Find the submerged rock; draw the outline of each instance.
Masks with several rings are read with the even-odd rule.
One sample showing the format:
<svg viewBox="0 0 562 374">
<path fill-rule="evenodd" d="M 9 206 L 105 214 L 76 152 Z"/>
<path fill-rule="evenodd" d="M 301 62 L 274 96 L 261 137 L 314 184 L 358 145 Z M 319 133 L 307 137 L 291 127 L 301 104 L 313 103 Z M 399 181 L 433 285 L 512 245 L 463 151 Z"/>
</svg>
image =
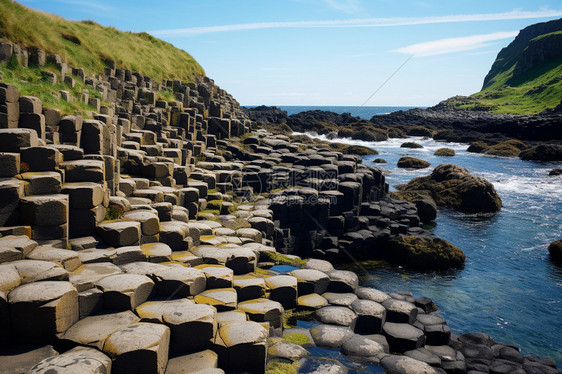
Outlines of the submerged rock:
<svg viewBox="0 0 562 374">
<path fill-rule="evenodd" d="M 465 260 L 465 256 L 461 249 L 444 240 L 439 238 L 429 239 L 410 236 L 402 236 L 390 240 L 385 246 L 385 257 L 389 262 L 411 268 L 423 270 L 441 270 L 451 268 L 458 268 L 463 267 Z"/>
<path fill-rule="evenodd" d="M 556 168 L 554 169 L 549 172 L 549 176 L 555 176 L 562 175 L 562 169 L 560 168 Z"/>
<path fill-rule="evenodd" d="M 402 143 L 400 147 L 402 148 L 406 148 L 415 149 L 424 148 L 423 146 L 417 143 L 413 142 L 404 142 L 406 143 Z"/>
<path fill-rule="evenodd" d="M 488 181 L 483 178 L 472 175 L 466 168 L 451 164 L 443 164 L 436 167 L 429 176 L 415 178 L 405 185 L 398 186 L 401 193 L 408 191 L 428 191 L 438 206 L 449 208 L 469 213 L 491 213 L 499 211 L 502 205 L 502 202 L 493 185 Z"/>
</svg>

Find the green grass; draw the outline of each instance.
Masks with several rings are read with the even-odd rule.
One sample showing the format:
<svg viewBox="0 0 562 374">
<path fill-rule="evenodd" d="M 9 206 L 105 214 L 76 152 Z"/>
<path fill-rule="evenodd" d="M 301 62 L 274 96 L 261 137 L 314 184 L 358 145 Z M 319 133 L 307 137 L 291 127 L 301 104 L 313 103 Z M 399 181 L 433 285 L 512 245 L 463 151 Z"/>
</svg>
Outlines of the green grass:
<svg viewBox="0 0 562 374">
<path fill-rule="evenodd" d="M 102 73 L 109 61 L 114 61 L 118 67 L 132 70 L 159 80 L 166 78 L 193 81 L 194 77 L 205 75 L 203 68 L 188 53 L 173 46 L 146 33 L 123 32 L 111 27 L 104 27 L 92 21 L 69 21 L 57 16 L 33 10 L 10 0 L 0 0 L 0 36 L 26 47 L 35 47 L 45 50 L 47 54 L 58 54 L 72 66 L 84 68 L 87 75 L 92 76 L 96 73 Z"/>
<path fill-rule="evenodd" d="M 12 58 L 11 62 L 0 64 L 0 69 L 3 73 L 2 77 L 2 81 L 16 86 L 22 96 L 35 96 L 42 100 L 43 106 L 53 108 L 60 109 L 62 114 L 73 114 L 77 111 L 81 112 L 94 110 L 94 108 L 80 101 L 83 90 L 87 90 L 90 98 L 101 98 L 100 93 L 92 87 L 86 85 L 76 80 L 73 88 L 61 82 L 61 77 L 54 66 L 34 67 L 25 68 L 21 66 Z M 52 84 L 43 78 L 42 71 L 48 71 L 57 74 L 57 84 Z M 73 101 L 67 102 L 61 99 L 57 93 L 61 90 L 65 90 L 70 92 L 73 97 Z M 102 101 L 102 104 L 108 104 Z"/>
</svg>

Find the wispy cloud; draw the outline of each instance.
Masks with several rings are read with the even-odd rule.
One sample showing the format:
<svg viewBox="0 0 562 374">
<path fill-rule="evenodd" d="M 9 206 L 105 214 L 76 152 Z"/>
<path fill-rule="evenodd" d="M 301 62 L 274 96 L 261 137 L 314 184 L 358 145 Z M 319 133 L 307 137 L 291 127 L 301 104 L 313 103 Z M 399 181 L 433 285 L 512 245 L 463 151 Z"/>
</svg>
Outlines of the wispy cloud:
<svg viewBox="0 0 562 374">
<path fill-rule="evenodd" d="M 509 31 L 505 32 L 498 32 L 487 34 L 474 35 L 463 37 L 449 38 L 420 43 L 407 46 L 394 50 L 396 52 L 418 56 L 428 56 L 445 54 L 464 51 L 477 49 L 489 46 L 494 41 L 515 37 L 518 33 L 518 31 Z"/>
<path fill-rule="evenodd" d="M 156 36 L 170 36 L 175 37 L 196 35 L 210 33 L 265 29 L 294 28 L 338 28 L 383 27 L 430 24 L 505 20 L 524 19 L 552 18 L 562 16 L 562 10 L 547 10 L 531 11 L 513 10 L 513 11 L 501 13 L 477 14 L 467 14 L 433 17 L 402 17 L 380 18 L 361 18 L 342 20 L 308 21 L 270 22 L 264 22 L 226 25 L 185 28 L 162 30 L 155 30 L 150 33 Z"/>
<path fill-rule="evenodd" d="M 330 7 L 336 10 L 351 14 L 355 14 L 362 10 L 357 0 L 324 0 Z"/>
</svg>

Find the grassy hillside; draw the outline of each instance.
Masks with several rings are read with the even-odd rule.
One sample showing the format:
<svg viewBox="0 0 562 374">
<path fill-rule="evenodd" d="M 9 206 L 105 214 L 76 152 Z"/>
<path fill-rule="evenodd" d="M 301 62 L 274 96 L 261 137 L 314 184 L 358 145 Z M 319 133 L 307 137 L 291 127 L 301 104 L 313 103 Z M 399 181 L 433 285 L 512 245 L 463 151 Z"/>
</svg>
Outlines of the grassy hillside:
<svg viewBox="0 0 562 374">
<path fill-rule="evenodd" d="M 555 107 L 561 103 L 562 97 L 562 19 L 533 25 L 522 30 L 511 44 L 501 50 L 489 73 L 486 77 L 481 91 L 468 97 L 455 97 L 446 101 L 446 106 L 455 109 L 466 109 L 485 110 L 500 113 L 535 114 L 547 109 Z"/>
<path fill-rule="evenodd" d="M 10 0 L 0 0 L 0 36 L 22 45 L 41 48 L 49 54 L 58 54 L 72 66 L 84 68 L 88 74 L 101 73 L 109 60 L 115 61 L 118 67 L 130 69 L 158 80 L 165 78 L 173 78 L 189 81 L 196 76 L 205 74 L 203 69 L 192 56 L 168 43 L 153 37 L 146 33 L 123 32 L 111 27 L 104 27 L 91 21 L 72 22 L 57 16 L 33 10 Z"/>
</svg>

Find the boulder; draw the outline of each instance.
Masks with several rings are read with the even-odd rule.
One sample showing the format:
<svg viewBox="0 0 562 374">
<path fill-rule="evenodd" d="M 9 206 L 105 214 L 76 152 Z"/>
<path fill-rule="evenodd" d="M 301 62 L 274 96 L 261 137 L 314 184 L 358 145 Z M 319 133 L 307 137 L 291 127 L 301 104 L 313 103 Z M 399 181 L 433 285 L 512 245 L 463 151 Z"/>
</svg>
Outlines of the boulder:
<svg viewBox="0 0 562 374">
<path fill-rule="evenodd" d="M 545 161 L 562 161 L 562 145 L 556 144 L 542 144 L 537 146 L 531 147 L 522 151 L 519 156 L 522 160 Z"/>
<path fill-rule="evenodd" d="M 455 150 L 450 148 L 438 148 L 434 153 L 435 156 L 447 157 L 451 157 L 456 155 Z"/>
<path fill-rule="evenodd" d="M 419 348 L 423 346 L 425 338 L 423 331 L 407 323 L 400 323 L 386 322 L 383 328 L 383 333 L 387 339 L 391 352 L 399 352 L 401 353 Z"/>
<path fill-rule="evenodd" d="M 412 157 L 406 156 L 402 156 L 398 161 L 397 165 L 400 169 L 401 168 L 422 169 L 430 166 L 430 163 L 424 160 L 419 159 Z"/>
<path fill-rule="evenodd" d="M 384 244 L 384 255 L 385 259 L 394 264 L 425 271 L 438 270 L 443 270 L 453 268 L 461 268 L 464 266 L 465 256 L 461 249 L 442 239 L 438 238 L 433 239 L 411 236 L 401 236 L 392 239 Z"/>
<path fill-rule="evenodd" d="M 168 360 L 168 353 L 170 341 L 170 329 L 165 325 L 139 322 L 118 330 L 109 336 L 106 340 L 103 346 L 103 351 L 112 358 L 113 364 L 111 372 L 116 374 L 123 373 L 153 373 L 164 374 Z"/>
<path fill-rule="evenodd" d="M 339 349 L 344 343 L 346 341 L 354 336 L 353 331 L 347 327 L 341 326 L 327 325 L 322 324 L 312 327 L 310 331 L 316 345 L 320 347 L 328 348 L 333 349 Z"/>
<path fill-rule="evenodd" d="M 483 178 L 472 175 L 468 170 L 459 166 L 450 164 L 443 164 L 436 167 L 429 176 L 415 178 L 405 185 L 398 186 L 399 192 L 410 191 L 428 191 L 439 207 L 449 208 L 469 213 L 491 213 L 499 211 L 502 205 L 501 199 L 492 184 Z"/>
<path fill-rule="evenodd" d="M 551 176 L 555 176 L 562 175 L 562 169 L 560 168 L 555 168 L 551 170 L 548 175 Z"/>
<path fill-rule="evenodd" d="M 401 148 L 406 148 L 415 149 L 424 148 L 423 146 L 417 143 L 413 142 L 405 142 L 400 145 Z"/>
</svg>

